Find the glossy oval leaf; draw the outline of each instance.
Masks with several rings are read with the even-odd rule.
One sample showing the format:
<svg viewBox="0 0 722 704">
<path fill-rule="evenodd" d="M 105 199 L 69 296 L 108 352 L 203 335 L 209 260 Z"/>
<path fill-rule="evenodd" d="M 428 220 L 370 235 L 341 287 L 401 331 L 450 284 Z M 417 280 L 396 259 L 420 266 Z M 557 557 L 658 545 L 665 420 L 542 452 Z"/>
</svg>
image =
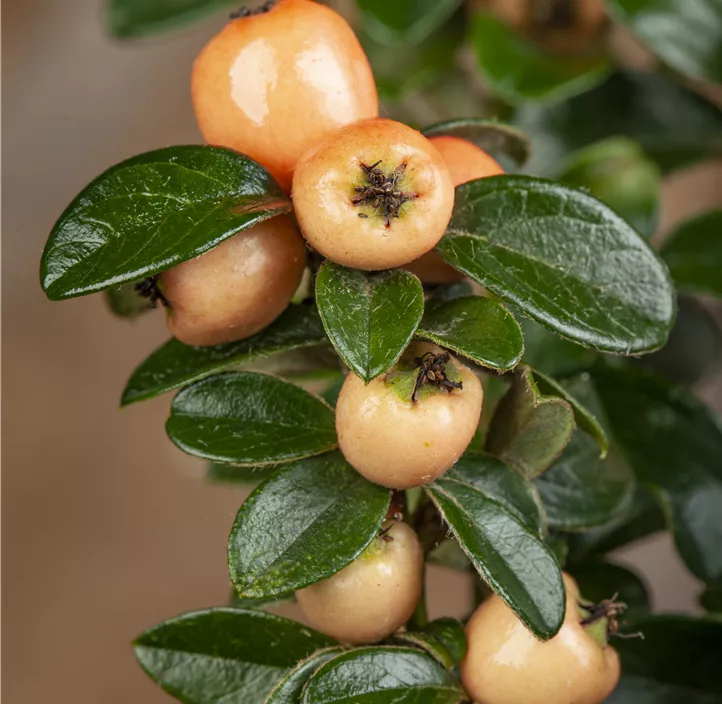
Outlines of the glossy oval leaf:
<svg viewBox="0 0 722 704">
<path fill-rule="evenodd" d="M 174 399 L 166 428 L 169 438 L 184 452 L 211 461 L 242 465 L 265 465 L 295 460 L 326 452 L 337 446 L 333 410 L 319 398 L 294 385 L 273 376 L 251 372 L 232 372 L 217 375 L 204 379 L 180 391 Z"/>
<path fill-rule="evenodd" d="M 338 353 L 351 370 L 367 382 L 385 372 L 396 362 L 411 340 L 421 319 L 424 308 L 423 289 L 419 280 L 411 273 L 401 270 L 395 270 L 371 274 L 325 262 L 316 276 L 316 294 L 319 311 L 328 336 Z"/>
<path fill-rule="evenodd" d="M 662 256 L 669 266 L 672 276 L 679 287 L 696 292 L 722 297 L 722 209 L 705 213 L 685 222 L 674 231 L 665 242 L 662 249 Z"/>
<path fill-rule="evenodd" d="M 381 43 L 389 45 L 418 44 L 424 40 L 447 21 L 461 4 L 462 0 L 395 0 L 391 3 L 384 0 L 358 0 L 358 7 L 361 12 L 365 30 Z"/>
<path fill-rule="evenodd" d="M 625 452 L 640 483 L 654 493 L 663 509 L 681 556 L 691 571 L 703 581 L 722 580 L 722 523 L 719 516 L 722 503 L 722 426 L 712 411 L 692 397 L 690 393 L 642 370 L 599 365 L 592 371 L 597 392 L 603 403 L 615 438 Z"/>
<path fill-rule="evenodd" d="M 462 457 L 445 476 L 450 480 L 458 481 L 476 488 L 490 498 L 497 502 L 541 537 L 546 533 L 546 519 L 540 499 L 532 483 L 498 459 L 489 454 L 480 452 L 467 452 Z"/>
<path fill-rule="evenodd" d="M 541 394 L 530 367 L 524 367 L 515 373 L 510 387 L 497 406 L 489 428 L 486 444 L 488 451 L 501 459 L 527 478 L 533 478 L 548 468 L 570 441 L 575 427 L 574 412 L 570 403 L 562 398 Z"/>
<path fill-rule="evenodd" d="M 632 500 L 635 487 L 634 475 L 619 451 L 613 447 L 605 459 L 600 457 L 599 448 L 594 439 L 582 430 L 576 429 L 570 442 L 561 455 L 545 472 L 535 479 L 534 484 L 540 495 L 544 505 L 550 528 L 557 530 L 570 531 L 585 530 L 609 523 L 625 515 Z"/>
<path fill-rule="evenodd" d="M 502 155 L 512 159 L 518 166 L 522 166 L 529 158 L 531 147 L 529 138 L 522 130 L 517 127 L 503 123 L 491 118 L 462 118 L 433 124 L 423 129 L 422 133 L 428 137 L 443 136 L 452 136 L 470 141 L 495 157 Z"/>
<path fill-rule="evenodd" d="M 613 18 L 625 25 L 668 65 L 685 75 L 722 84 L 722 4 L 717 0 L 606 0 Z"/>
<path fill-rule="evenodd" d="M 719 677 L 719 663 L 722 659 L 722 620 L 711 617 L 701 617 L 677 615 L 654 615 L 635 621 L 633 627 L 644 634 L 644 639 L 637 638 L 614 641 L 614 646 L 621 655 L 623 679 L 608 701 L 614 704 L 710 704 L 722 700 L 722 682 Z"/>
<path fill-rule="evenodd" d="M 403 704 L 458 704 L 466 698 L 456 677 L 429 655 L 414 648 L 389 646 L 359 648 L 336 657 L 324 664 L 312 677 L 305 688 L 302 700 L 303 704 Z"/>
<path fill-rule="evenodd" d="M 145 153 L 127 160 L 106 171 L 82 191 L 68 207 L 54 226 L 43 253 L 41 264 L 41 284 L 49 299 L 58 300 L 87 294 L 153 275 L 206 252 L 231 236 L 264 220 L 289 211 L 291 204 L 265 169 L 247 157 L 227 149 L 207 146 L 178 146 Z"/>
<path fill-rule="evenodd" d="M 507 371 L 517 365 L 522 357 L 524 346 L 521 330 L 514 316 L 499 304 L 487 298 L 479 296 L 468 296 L 428 306 L 416 333 L 417 337 L 425 338 L 468 358 L 480 365 L 500 371 Z"/>
<path fill-rule="evenodd" d="M 386 515 L 390 499 L 390 491 L 365 480 L 337 452 L 299 462 L 281 469 L 256 488 L 238 511 L 228 542 L 228 558 L 231 580 L 240 596 L 250 598 L 266 597 L 299 589 L 331 576 L 355 559 L 375 538 Z"/>
<path fill-rule="evenodd" d="M 614 137 L 594 144 L 577 151 L 568 158 L 557 178 L 570 186 L 585 190 L 609 206 L 646 238 L 650 238 L 656 229 L 660 205 L 661 173 L 658 165 L 645 155 L 638 143 L 623 137 Z"/>
<path fill-rule="evenodd" d="M 422 632 L 432 637 L 444 647 L 449 654 L 454 665 L 459 665 L 466 655 L 468 649 L 468 645 L 464 627 L 458 620 L 447 617 L 443 617 L 432 621 L 422 629 Z"/>
<path fill-rule="evenodd" d="M 535 150 L 526 168 L 530 174 L 556 176 L 567 155 L 580 148 L 609 137 L 625 136 L 639 143 L 646 154 L 656 161 L 665 173 L 722 152 L 722 112 L 710 102 L 664 73 L 626 71 L 617 73 L 598 87 L 567 100 L 544 104 L 528 102 L 520 107 L 515 116 L 515 123 L 531 136 Z"/>
<path fill-rule="evenodd" d="M 537 637 L 547 640 L 557 632 L 562 624 L 565 610 L 565 592 L 559 567 L 554 556 L 536 534 L 515 515 L 477 486 L 460 481 L 453 474 L 444 477 L 425 488 L 455 537 L 481 576 Z"/>
<path fill-rule="evenodd" d="M 529 100 L 548 99 L 560 99 L 588 90 L 605 78 L 610 70 L 610 65 L 606 58 L 599 56 L 574 58 L 554 56 L 543 52 L 529 40 L 516 33 L 500 19 L 487 13 L 477 13 L 472 17 L 470 29 L 471 42 L 481 74 L 492 90 L 508 102 L 513 104 Z"/>
<path fill-rule="evenodd" d="M 622 354 L 650 351 L 664 345 L 672 325 L 675 311 L 675 293 L 666 267 L 649 246 L 629 225 L 605 205 L 583 192 L 543 180 L 524 176 L 497 176 L 480 179 L 456 188 L 456 206 L 447 233 L 436 248 L 448 262 L 499 296 L 515 305 L 523 312 L 564 337 L 589 347 Z"/>
<path fill-rule="evenodd" d="M 587 374 L 582 374 L 575 379 L 568 380 L 565 384 L 561 384 L 551 377 L 532 369 L 534 379 L 540 392 L 548 396 L 557 396 L 567 401 L 573 410 L 576 425 L 595 439 L 601 449 L 602 458 L 606 455 L 609 447 L 609 438 L 603 425 L 598 418 L 599 414 L 594 408 L 594 412 L 585 405 L 585 398 L 577 397 L 577 392 L 582 386 L 589 387 L 587 394 L 594 393 L 593 387 Z"/>
<path fill-rule="evenodd" d="M 260 611 L 247 611 L 231 608 L 215 608 L 188 613 L 166 621 L 144 632 L 134 642 L 135 655 L 146 673 L 168 693 L 188 704 L 245 704 L 262 701 L 283 672 L 318 649 L 333 646 L 334 642 L 326 636 L 298 623 Z"/>
<path fill-rule="evenodd" d="M 315 346 L 328 341 L 319 317 L 314 307 L 303 305 L 290 305 L 277 320 L 257 334 L 240 341 L 208 347 L 190 347 L 173 338 L 156 350 L 137 367 L 126 384 L 121 401 L 122 406 L 149 399 L 206 377 L 214 373 L 271 355 L 290 350 Z"/>
<path fill-rule="evenodd" d="M 219 9 L 234 5 L 232 0 L 110 0 L 107 7 L 107 24 L 111 35 L 120 38 L 134 38 L 170 29 L 187 22 L 200 19 Z"/>
<path fill-rule="evenodd" d="M 309 657 L 301 661 L 277 682 L 265 700 L 263 704 L 296 704 L 300 702 L 303 690 L 310 677 L 327 661 L 343 652 L 343 648 L 328 648 L 318 651 Z"/>
<path fill-rule="evenodd" d="M 641 619 L 649 615 L 651 611 L 649 590 L 642 578 L 629 569 L 616 564 L 599 560 L 595 560 L 570 567 L 568 570 L 579 586 L 581 595 L 585 599 L 594 603 L 598 603 L 617 594 L 617 600 L 625 604 L 627 608 L 622 618 L 622 622 L 633 622 Z"/>
</svg>

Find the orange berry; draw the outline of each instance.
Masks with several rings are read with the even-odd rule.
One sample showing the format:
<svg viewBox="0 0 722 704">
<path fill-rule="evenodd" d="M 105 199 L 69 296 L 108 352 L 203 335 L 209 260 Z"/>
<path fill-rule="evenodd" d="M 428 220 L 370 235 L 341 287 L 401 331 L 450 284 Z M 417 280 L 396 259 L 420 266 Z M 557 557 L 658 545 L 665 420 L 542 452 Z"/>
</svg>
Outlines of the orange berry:
<svg viewBox="0 0 722 704">
<path fill-rule="evenodd" d="M 410 346 L 397 367 L 367 384 L 353 373 L 348 374 L 341 389 L 336 408 L 336 424 L 339 446 L 347 461 L 369 481 L 394 489 L 404 489 L 428 484 L 444 474 L 459 458 L 469 445 L 478 426 L 483 400 L 483 388 L 472 370 L 450 355 L 439 369 L 452 380 L 459 383 L 459 388 L 442 388 L 427 382 L 421 389 L 415 399 L 411 393 L 420 369 L 416 361 L 445 354 L 443 350 L 430 343 L 416 342 Z M 401 375 L 412 383 L 400 385 Z"/>
<path fill-rule="evenodd" d="M 454 187 L 470 181 L 485 177 L 503 174 L 504 170 L 497 161 L 479 147 L 468 141 L 460 138 L 449 136 L 430 137 L 432 143 L 444 158 L 450 170 Z M 405 268 L 416 275 L 423 283 L 434 284 L 443 284 L 456 282 L 463 278 L 463 274 L 446 263 L 438 253 L 432 251 L 412 262 Z"/>
<path fill-rule="evenodd" d="M 309 0 L 280 0 L 266 12 L 234 19 L 206 45 L 196 60 L 192 76 L 192 97 L 199 128 L 209 143 L 234 149 L 251 157 L 268 169 L 284 190 L 289 191 L 295 163 L 303 153 L 342 126 L 378 114 L 378 101 L 375 83 L 368 61 L 353 31 L 342 17 L 327 7 Z"/>
<path fill-rule="evenodd" d="M 493 595 L 482 603 L 467 624 L 468 652 L 461 666 L 461 677 L 465 688 L 476 704 L 602 704 L 615 688 L 620 676 L 620 665 L 618 653 L 609 646 L 601 647 L 581 624 L 578 587 L 569 575 L 563 574 L 567 595 L 565 620 L 559 632 L 550 640 L 543 642 L 536 639 L 498 595 Z"/>
<path fill-rule="evenodd" d="M 189 345 L 206 346 L 239 340 L 255 334 L 275 320 L 288 305 L 300 282 L 306 263 L 306 249 L 297 229 L 287 216 L 279 216 L 258 224 L 226 240 L 212 250 L 162 273 L 159 278 L 160 288 L 170 305 L 167 322 L 171 333 L 179 340 Z"/>
<path fill-rule="evenodd" d="M 296 215 L 304 237 L 321 254 L 334 262 L 357 269 L 378 270 L 404 265 L 432 249 L 444 234 L 453 210 L 454 189 L 448 167 L 435 147 L 419 132 L 398 122 L 379 118 L 358 122 L 343 128 L 305 154 L 299 161 L 294 175 L 292 196 Z"/>
<path fill-rule="evenodd" d="M 374 643 L 394 633 L 411 618 L 422 592 L 424 557 L 417 535 L 408 524 L 391 522 L 385 524 L 384 535 L 376 538 L 357 559 L 333 576 L 297 592 L 296 596 L 306 618 L 313 627 L 340 641 L 353 644 Z"/>
</svg>

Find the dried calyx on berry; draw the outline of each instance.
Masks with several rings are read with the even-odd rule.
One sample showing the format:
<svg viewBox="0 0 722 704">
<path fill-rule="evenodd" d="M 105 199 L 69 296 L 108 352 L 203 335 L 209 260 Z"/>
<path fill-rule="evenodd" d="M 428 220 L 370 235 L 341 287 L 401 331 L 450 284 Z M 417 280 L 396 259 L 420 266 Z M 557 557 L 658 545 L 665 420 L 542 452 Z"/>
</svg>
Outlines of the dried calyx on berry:
<svg viewBox="0 0 722 704">
<path fill-rule="evenodd" d="M 278 0 L 267 0 L 263 4 L 258 7 L 252 9 L 244 6 L 235 11 L 230 14 L 230 19 L 235 20 L 265 13 L 270 11 Z"/>
<path fill-rule="evenodd" d="M 454 392 L 463 390 L 463 385 L 457 369 L 451 361 L 451 356 L 448 352 L 437 348 L 419 355 L 406 355 L 400 359 L 393 371 L 387 373 L 385 380 L 401 398 L 415 404 L 428 395 L 439 393 L 450 394 Z"/>
<path fill-rule="evenodd" d="M 443 389 L 449 393 L 455 389 L 459 390 L 463 388 L 463 383 L 460 381 L 454 381 L 448 378 L 446 366 L 450 359 L 450 355 L 446 352 L 438 354 L 431 352 L 426 352 L 423 356 L 415 358 L 414 362 L 418 368 L 418 372 L 413 394 L 412 395 L 412 401 L 416 401 L 419 390 L 426 384 L 431 384 L 440 389 Z"/>
<path fill-rule="evenodd" d="M 163 306 L 169 308 L 170 304 L 168 300 L 162 292 L 158 283 L 158 280 L 156 276 L 150 276 L 135 284 L 134 290 L 141 296 L 150 300 L 154 307 L 157 305 L 159 300 Z"/>
<path fill-rule="evenodd" d="M 404 162 L 387 174 L 379 167 L 382 161 L 380 160 L 371 165 L 361 164 L 361 168 L 365 176 L 365 183 L 353 189 L 358 195 L 351 200 L 354 206 L 369 206 L 377 211 L 384 217 L 387 229 L 391 227 L 391 219 L 400 217 L 402 205 L 407 202 L 417 198 L 418 194 L 404 191 L 399 188 L 397 183 L 401 180 L 408 164 Z M 368 213 L 360 212 L 358 217 L 369 218 Z"/>
<path fill-rule="evenodd" d="M 617 601 L 619 593 L 615 593 L 610 599 L 606 599 L 596 604 L 589 602 L 578 602 L 578 608 L 580 615 L 580 624 L 593 639 L 602 647 L 606 646 L 610 638 L 614 637 L 623 638 L 644 638 L 642 632 L 628 633 L 620 633 L 620 617 L 627 611 L 627 604 Z"/>
</svg>

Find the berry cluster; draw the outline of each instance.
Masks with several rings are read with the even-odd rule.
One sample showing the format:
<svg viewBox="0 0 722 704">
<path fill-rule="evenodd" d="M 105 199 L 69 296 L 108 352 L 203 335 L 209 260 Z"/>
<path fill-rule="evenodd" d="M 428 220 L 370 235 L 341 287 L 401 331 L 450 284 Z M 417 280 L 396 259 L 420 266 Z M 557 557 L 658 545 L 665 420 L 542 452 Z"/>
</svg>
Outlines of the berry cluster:
<svg viewBox="0 0 722 704">
<path fill-rule="evenodd" d="M 309 0 L 281 0 L 263 5 L 260 12 L 239 11 L 199 55 L 193 70 L 192 93 L 198 123 L 208 142 L 247 154 L 266 167 L 292 199 L 295 218 L 280 215 L 239 233 L 203 255 L 162 273 L 157 281 L 143 283 L 140 292 L 167 305 L 170 332 L 185 344 L 204 346 L 244 339 L 264 329 L 280 315 L 297 291 L 308 262 L 307 247 L 318 257 L 352 268 L 371 271 L 405 267 L 427 284 L 461 277 L 431 251 L 446 232 L 452 213 L 456 185 L 504 172 L 488 154 L 470 142 L 452 137 L 428 138 L 404 124 L 379 117 L 376 88 L 369 64 L 351 28 L 334 11 Z M 426 342 L 413 342 L 393 367 L 367 384 L 352 372 L 346 376 L 335 408 L 339 448 L 350 465 L 370 481 L 398 491 L 428 484 L 447 472 L 467 448 L 477 429 L 484 399 L 479 377 L 442 347 Z M 601 702 L 616 684 L 620 669 L 616 652 L 587 633 L 575 585 L 568 578 L 569 610 L 562 632 L 548 643 L 538 643 L 497 596 L 485 600 L 468 625 L 469 651 L 461 669 L 464 686 L 479 704 L 514 702 Z M 411 617 L 422 593 L 424 554 L 416 531 L 392 509 L 378 537 L 359 558 L 333 576 L 297 592 L 297 599 L 312 626 L 346 643 L 376 643 L 401 628 Z M 503 648 L 517 659 L 512 675 L 494 656 Z M 563 683 L 549 676 L 554 658 L 568 663 Z"/>
</svg>

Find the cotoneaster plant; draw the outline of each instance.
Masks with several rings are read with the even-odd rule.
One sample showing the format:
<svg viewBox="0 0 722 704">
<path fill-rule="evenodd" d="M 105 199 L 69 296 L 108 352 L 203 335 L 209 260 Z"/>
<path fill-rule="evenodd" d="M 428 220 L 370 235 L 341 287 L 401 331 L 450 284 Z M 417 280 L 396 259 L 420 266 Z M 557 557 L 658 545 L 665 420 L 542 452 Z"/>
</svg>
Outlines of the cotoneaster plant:
<svg viewBox="0 0 722 704">
<path fill-rule="evenodd" d="M 624 0 L 489 2 L 350 1 L 342 4 L 360 37 L 336 10 L 309 0 L 279 0 L 237 10 L 191 66 L 193 107 L 207 145 L 170 146 L 126 159 L 100 175 L 71 202 L 52 230 L 41 261 L 41 285 L 52 301 L 104 291 L 113 312 L 131 318 L 162 302 L 172 337 L 137 366 L 121 395 L 123 406 L 175 391 L 165 432 L 178 449 L 207 463 L 207 479 L 248 488 L 230 529 L 227 548 L 231 603 L 175 616 L 143 632 L 133 644 L 140 666 L 170 695 L 187 704 L 481 704 L 710 703 L 719 700 L 722 627 L 716 615 L 652 615 L 645 582 L 606 554 L 653 532 L 670 530 L 681 559 L 704 587 L 700 602 L 708 612 L 719 611 L 722 577 L 718 499 L 722 490 L 722 433 L 718 419 L 689 390 L 721 358 L 722 334 L 708 307 L 721 294 L 718 211 L 699 214 L 681 225 L 660 248 L 646 239 L 656 230 L 661 176 L 719 150 L 722 121 L 719 111 L 671 73 L 718 82 L 722 12 L 706 4 L 705 42 L 682 4 L 648 0 L 644 9 Z M 113 32 L 134 37 L 221 3 L 110 0 Z M 615 68 L 606 43 L 614 22 L 625 24 L 665 60 L 665 71 L 645 74 Z M 430 620 L 423 579 L 438 563 L 461 573 L 469 587 L 468 605 L 456 598 Z M 451 109 L 480 117 L 453 119 Z M 298 620 L 276 614 L 280 603 Z"/>
</svg>

